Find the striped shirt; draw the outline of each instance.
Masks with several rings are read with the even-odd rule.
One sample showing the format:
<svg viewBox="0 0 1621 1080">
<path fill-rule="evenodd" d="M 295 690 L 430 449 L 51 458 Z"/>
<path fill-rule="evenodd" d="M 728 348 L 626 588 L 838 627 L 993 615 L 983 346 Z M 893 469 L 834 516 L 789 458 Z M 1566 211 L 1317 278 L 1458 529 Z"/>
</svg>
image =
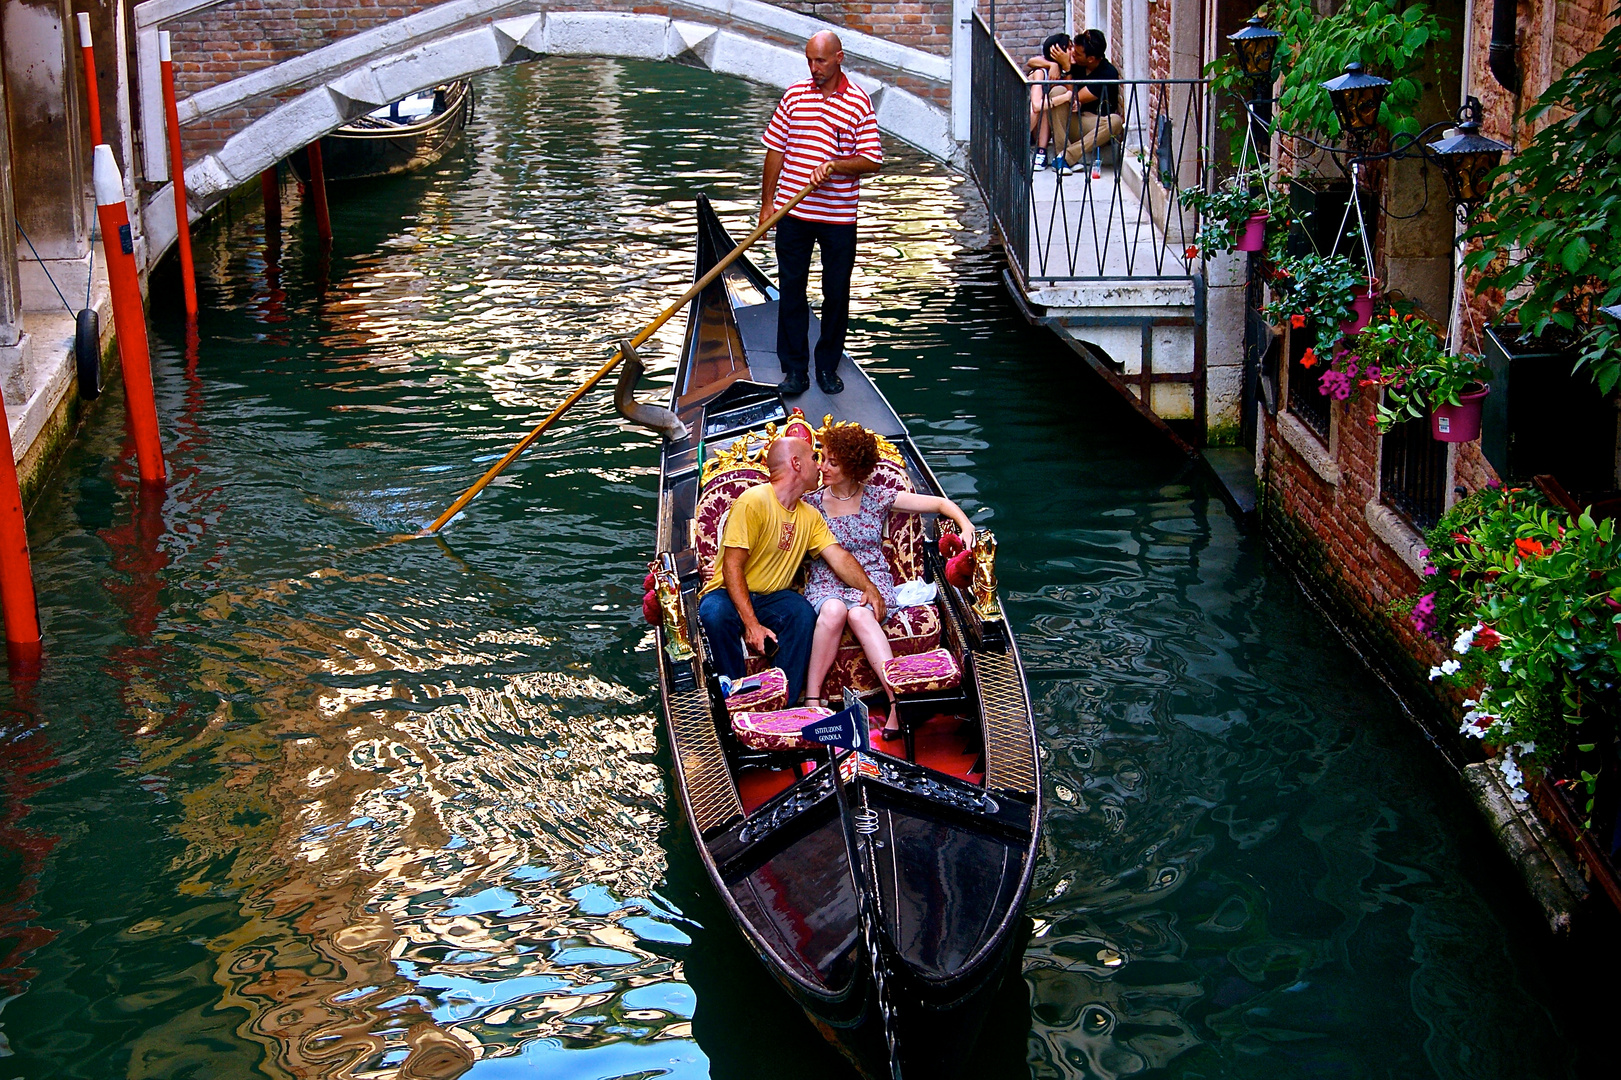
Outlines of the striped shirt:
<svg viewBox="0 0 1621 1080">
<path fill-rule="evenodd" d="M 883 157 L 873 106 L 866 92 L 841 73 L 841 87 L 825 98 L 810 78 L 788 88 L 772 117 L 761 140 L 766 147 L 785 155 L 772 209 L 779 208 L 806 186 L 815 167 L 831 159 L 859 156 L 881 165 Z M 824 223 L 853 224 L 857 219 L 859 177 L 834 174 L 791 212 L 791 216 Z"/>
</svg>

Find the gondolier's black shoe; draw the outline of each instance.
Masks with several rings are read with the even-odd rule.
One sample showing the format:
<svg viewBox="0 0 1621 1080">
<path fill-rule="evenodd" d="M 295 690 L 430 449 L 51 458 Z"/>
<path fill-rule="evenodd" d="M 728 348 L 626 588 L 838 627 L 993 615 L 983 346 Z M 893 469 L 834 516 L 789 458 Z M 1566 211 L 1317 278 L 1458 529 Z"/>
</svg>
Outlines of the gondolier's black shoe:
<svg viewBox="0 0 1621 1080">
<path fill-rule="evenodd" d="M 809 381 L 806 371 L 788 371 L 784 379 L 778 386 L 779 391 L 785 396 L 796 396 L 807 392 L 809 388 Z"/>
<path fill-rule="evenodd" d="M 844 383 L 838 374 L 834 371 L 825 371 L 818 370 L 816 376 L 818 385 L 825 394 L 836 395 L 844 391 Z"/>
</svg>

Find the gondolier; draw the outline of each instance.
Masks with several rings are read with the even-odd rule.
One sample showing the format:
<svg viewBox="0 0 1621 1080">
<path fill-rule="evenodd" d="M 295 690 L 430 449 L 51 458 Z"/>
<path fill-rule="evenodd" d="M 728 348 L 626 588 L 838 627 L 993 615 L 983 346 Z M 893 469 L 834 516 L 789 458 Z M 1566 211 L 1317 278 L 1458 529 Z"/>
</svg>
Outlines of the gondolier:
<svg viewBox="0 0 1621 1080">
<path fill-rule="evenodd" d="M 870 97 L 842 72 L 843 52 L 838 37 L 828 30 L 813 35 L 805 47 L 810 78 L 787 89 L 761 140 L 767 148 L 762 187 L 761 221 L 809 183 L 819 187 L 780 222 L 775 232 L 781 294 L 777 334 L 778 357 L 785 376 L 779 387 L 785 395 L 797 395 L 809 390 L 809 306 L 806 292 L 813 244 L 821 247 L 823 297 L 820 334 L 815 352 L 817 383 L 827 395 L 844 390 L 836 368 L 844 351 L 855 250 L 859 177 L 878 171 L 884 158 Z"/>
</svg>

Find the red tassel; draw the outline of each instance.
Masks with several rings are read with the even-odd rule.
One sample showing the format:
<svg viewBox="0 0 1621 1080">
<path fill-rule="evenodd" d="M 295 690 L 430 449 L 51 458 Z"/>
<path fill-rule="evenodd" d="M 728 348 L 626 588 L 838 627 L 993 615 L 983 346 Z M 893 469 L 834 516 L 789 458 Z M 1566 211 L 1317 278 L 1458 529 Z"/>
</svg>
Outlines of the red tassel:
<svg viewBox="0 0 1621 1080">
<path fill-rule="evenodd" d="M 649 570 L 643 581 L 644 592 L 655 588 L 655 575 L 653 571 Z"/>
<path fill-rule="evenodd" d="M 961 551 L 949 559 L 946 566 L 945 576 L 948 583 L 958 588 L 967 589 L 972 583 L 974 565 L 972 553 L 967 551 Z"/>
<path fill-rule="evenodd" d="M 650 590 L 644 594 L 642 605 L 642 612 L 646 621 L 652 625 L 657 626 L 661 620 L 661 614 L 656 591 Z"/>
<path fill-rule="evenodd" d="M 948 532 L 942 532 L 939 541 L 939 548 L 942 556 L 948 559 L 965 550 L 965 544 L 959 534 Z"/>
</svg>

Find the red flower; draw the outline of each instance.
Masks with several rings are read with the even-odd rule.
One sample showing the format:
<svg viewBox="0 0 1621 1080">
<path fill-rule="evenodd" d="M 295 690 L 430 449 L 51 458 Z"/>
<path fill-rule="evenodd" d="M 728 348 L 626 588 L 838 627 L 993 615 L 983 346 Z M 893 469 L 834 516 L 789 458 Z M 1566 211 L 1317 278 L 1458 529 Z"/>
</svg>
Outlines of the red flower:
<svg viewBox="0 0 1621 1080">
<path fill-rule="evenodd" d="M 1302 357 L 1300 362 L 1302 367 L 1309 368 L 1313 367 L 1318 361 L 1318 359 L 1313 348 L 1308 347 Z"/>
<path fill-rule="evenodd" d="M 1545 554 L 1545 549 L 1540 541 L 1528 538 L 1519 538 L 1514 542 L 1522 557 L 1540 557 Z"/>
<path fill-rule="evenodd" d="M 1473 543 L 1473 539 L 1466 534 L 1460 533 L 1452 533 L 1452 539 L 1464 544 L 1469 544 Z"/>
<path fill-rule="evenodd" d="M 1483 627 L 1475 636 L 1474 643 L 1484 650 L 1490 650 L 1496 647 L 1501 641 L 1501 637 L 1496 631 L 1489 627 Z"/>
<path fill-rule="evenodd" d="M 1305 327 L 1306 317 L 1302 314 L 1295 314 L 1291 316 L 1291 326 L 1296 329 Z"/>
<path fill-rule="evenodd" d="M 1188 260 L 1193 260 L 1198 256 L 1199 248 L 1195 245 L 1188 245 L 1185 249 L 1185 258 Z"/>
</svg>

